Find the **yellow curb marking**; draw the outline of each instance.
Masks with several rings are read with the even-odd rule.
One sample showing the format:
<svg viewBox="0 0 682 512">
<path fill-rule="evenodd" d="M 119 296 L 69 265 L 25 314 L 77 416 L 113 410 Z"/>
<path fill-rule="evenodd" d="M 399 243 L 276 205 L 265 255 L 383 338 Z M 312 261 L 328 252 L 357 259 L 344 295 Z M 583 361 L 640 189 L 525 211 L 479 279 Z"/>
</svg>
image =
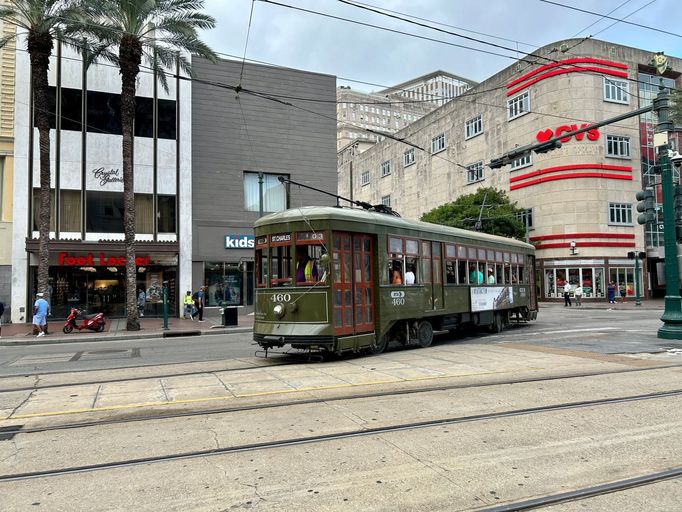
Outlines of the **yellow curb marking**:
<svg viewBox="0 0 682 512">
<path fill-rule="evenodd" d="M 462 377 L 508 373 L 513 370 L 498 372 L 471 373 L 454 375 L 430 376 L 398 379 L 394 380 L 373 381 L 362 383 L 351 383 L 334 385 L 261 392 L 242 394 L 230 396 L 208 397 L 169 401 L 151 402 L 136 404 L 129 404 L 92 408 L 14 415 L 6 416 L 2 420 L 9 420 L 68 415 L 97 412 L 115 411 L 120 410 L 196 403 L 217 401 L 242 398 L 247 398 L 326 390 L 388 384 L 394 384 Z"/>
</svg>

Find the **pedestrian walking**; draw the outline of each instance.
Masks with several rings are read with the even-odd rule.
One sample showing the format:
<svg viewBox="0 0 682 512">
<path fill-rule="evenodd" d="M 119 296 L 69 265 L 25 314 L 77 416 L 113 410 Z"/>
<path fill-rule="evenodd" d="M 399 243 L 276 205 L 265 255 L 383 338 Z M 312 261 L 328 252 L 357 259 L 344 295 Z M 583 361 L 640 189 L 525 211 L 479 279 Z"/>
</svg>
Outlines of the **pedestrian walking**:
<svg viewBox="0 0 682 512">
<path fill-rule="evenodd" d="M 205 288 L 203 285 L 192 297 L 194 301 L 194 305 L 196 310 L 192 316 L 193 320 L 198 314 L 199 317 L 198 322 L 204 322 L 203 317 L 205 301 Z"/>
<path fill-rule="evenodd" d="M 627 292 L 625 285 L 626 284 L 621 284 L 619 289 L 619 293 L 621 298 L 621 302 L 624 303 L 626 302 L 626 298 Z"/>
<path fill-rule="evenodd" d="M 144 291 L 145 290 L 139 289 L 138 292 L 137 305 L 140 318 L 144 316 L 144 311 L 146 303 L 146 295 Z"/>
<path fill-rule="evenodd" d="M 614 281 L 610 281 L 607 288 L 607 293 L 608 299 L 610 304 L 615 304 L 616 288 Z"/>
<path fill-rule="evenodd" d="M 582 287 L 579 283 L 578 285 L 574 291 L 574 294 L 576 302 L 576 306 L 579 307 L 581 306 L 581 301 L 583 293 L 583 291 Z"/>
<path fill-rule="evenodd" d="M 37 299 L 34 304 L 33 320 L 33 324 L 38 330 L 38 337 L 44 336 L 46 332 L 46 318 L 48 313 L 49 307 L 49 303 L 44 298 L 44 293 L 40 292 L 41 293 L 37 293 Z"/>
<path fill-rule="evenodd" d="M 193 312 L 194 302 L 191 291 L 187 291 L 183 301 L 184 305 L 184 312 L 183 316 L 185 319 L 189 319 L 193 320 Z"/>
<path fill-rule="evenodd" d="M 572 305 L 570 295 L 571 290 L 571 286 L 567 280 L 564 286 L 564 298 L 565 302 L 564 307 L 571 307 Z"/>
</svg>

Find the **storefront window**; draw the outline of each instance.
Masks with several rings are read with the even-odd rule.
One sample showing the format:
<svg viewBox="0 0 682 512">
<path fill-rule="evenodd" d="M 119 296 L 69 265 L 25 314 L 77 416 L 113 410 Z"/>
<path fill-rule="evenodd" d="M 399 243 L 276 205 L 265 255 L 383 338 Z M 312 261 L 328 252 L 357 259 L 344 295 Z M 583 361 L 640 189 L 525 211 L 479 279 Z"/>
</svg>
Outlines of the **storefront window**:
<svg viewBox="0 0 682 512">
<path fill-rule="evenodd" d="M 121 255 L 112 255 L 101 253 L 59 253 L 51 255 L 49 271 L 48 302 L 50 303 L 52 316 L 58 318 L 65 318 L 72 307 L 88 313 L 102 312 L 108 317 L 122 317 L 126 316 L 125 297 L 125 269 Z M 138 266 L 136 285 L 136 296 L 141 289 L 145 292 L 146 302 L 144 312 L 145 316 L 155 316 L 159 317 L 163 315 L 163 287 L 165 281 L 168 287 L 169 311 L 176 312 L 176 275 L 177 257 L 152 258 L 147 256 L 139 256 L 145 266 Z M 31 267 L 32 284 L 36 282 L 37 267 Z"/>
<path fill-rule="evenodd" d="M 238 264 L 219 262 L 211 263 L 207 262 L 205 265 L 205 280 L 207 288 L 206 297 L 206 305 L 210 307 L 233 305 L 239 305 L 243 304 L 243 276 Z"/>
<path fill-rule="evenodd" d="M 635 293 L 635 288 L 634 269 L 631 267 L 612 267 L 610 270 L 610 280 L 614 281 L 615 284 L 618 291 L 616 296 L 619 296 L 621 290 L 625 289 L 627 297 L 634 297 Z M 641 277 L 640 279 L 640 291 L 642 288 Z"/>
</svg>

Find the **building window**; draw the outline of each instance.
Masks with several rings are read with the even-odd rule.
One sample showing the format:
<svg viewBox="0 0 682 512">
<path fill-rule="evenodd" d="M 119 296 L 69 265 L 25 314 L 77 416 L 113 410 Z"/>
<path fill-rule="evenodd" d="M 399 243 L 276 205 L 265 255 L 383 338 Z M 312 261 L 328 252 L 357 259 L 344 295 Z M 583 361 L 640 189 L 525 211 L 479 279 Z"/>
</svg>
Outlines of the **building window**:
<svg viewBox="0 0 682 512">
<path fill-rule="evenodd" d="M 625 203 L 609 203 L 609 224 L 628 225 L 632 225 L 632 205 Z"/>
<path fill-rule="evenodd" d="M 440 134 L 432 139 L 431 146 L 431 150 L 432 154 L 434 154 L 444 150 L 445 148 L 445 136 L 444 134 Z"/>
<path fill-rule="evenodd" d="M 391 205 L 391 197 L 390 195 L 386 195 L 381 197 L 381 204 L 385 206 L 390 207 Z"/>
<path fill-rule="evenodd" d="M 411 148 L 404 152 L 404 166 L 406 167 L 415 163 L 415 152 L 414 148 Z"/>
<path fill-rule="evenodd" d="M 483 162 L 481 161 L 467 167 L 467 183 L 473 183 L 481 181 L 484 179 L 484 171 Z"/>
<path fill-rule="evenodd" d="M 533 211 L 532 207 L 527 209 L 524 209 L 516 214 L 516 218 L 522 222 L 527 232 L 528 231 L 533 230 Z"/>
<path fill-rule="evenodd" d="M 279 182 L 278 177 L 282 176 L 288 179 L 290 175 L 260 173 L 259 172 L 244 172 L 244 199 L 245 209 L 248 211 L 276 212 L 288 209 L 288 187 Z M 262 197 L 259 181 L 259 176 L 262 176 Z"/>
<path fill-rule="evenodd" d="M 630 158 L 630 138 L 628 137 L 608 135 L 606 137 L 606 153 L 608 157 L 625 158 Z"/>
<path fill-rule="evenodd" d="M 483 132 L 482 120 L 482 116 L 480 114 L 474 118 L 466 121 L 465 126 L 465 139 L 471 138 Z"/>
<path fill-rule="evenodd" d="M 123 193 L 119 192 L 109 192 L 87 191 L 86 196 L 86 207 L 87 231 L 91 233 L 124 233 L 123 218 L 124 214 L 123 197 Z"/>
<path fill-rule="evenodd" d="M 387 176 L 391 174 L 391 170 L 390 161 L 386 161 L 381 164 L 381 176 L 382 178 Z"/>
<path fill-rule="evenodd" d="M 158 202 L 158 223 L 157 228 L 159 233 L 176 233 L 176 196 L 172 195 L 159 195 L 157 200 Z"/>
<path fill-rule="evenodd" d="M 370 182 L 370 173 L 369 171 L 365 171 L 361 173 L 361 186 L 364 186 L 369 184 Z"/>
<path fill-rule="evenodd" d="M 626 104 L 629 104 L 629 85 L 627 81 L 619 80 L 615 80 L 610 78 L 604 77 L 604 101 Z"/>
<path fill-rule="evenodd" d="M 511 170 L 514 170 L 530 166 L 532 165 L 532 154 L 528 154 L 511 162 Z"/>
<path fill-rule="evenodd" d="M 528 90 L 526 92 L 520 95 L 515 97 L 508 100 L 508 120 L 512 120 L 526 114 L 530 112 L 530 96 Z"/>
</svg>

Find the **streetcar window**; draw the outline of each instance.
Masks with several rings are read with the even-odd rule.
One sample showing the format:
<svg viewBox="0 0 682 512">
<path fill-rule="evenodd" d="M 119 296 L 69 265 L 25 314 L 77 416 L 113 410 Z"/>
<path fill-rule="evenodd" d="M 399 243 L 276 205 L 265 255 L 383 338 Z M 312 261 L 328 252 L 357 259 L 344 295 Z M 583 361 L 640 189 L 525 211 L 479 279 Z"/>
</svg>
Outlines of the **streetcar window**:
<svg viewBox="0 0 682 512">
<path fill-rule="evenodd" d="M 506 262 L 504 270 L 505 282 L 506 284 L 510 284 L 512 282 L 511 279 L 511 268 L 509 264 L 507 263 Z"/>
<path fill-rule="evenodd" d="M 398 255 L 392 255 L 391 265 L 389 269 L 389 283 L 395 285 L 402 285 L 404 282 L 403 276 L 403 272 L 402 259 L 398 259 Z"/>
<path fill-rule="evenodd" d="M 454 245 L 450 244 L 446 244 L 446 257 L 450 259 L 455 259 L 456 257 L 456 249 Z"/>
<path fill-rule="evenodd" d="M 489 284 L 496 284 L 495 269 L 495 265 L 490 263 L 486 265 L 486 283 Z"/>
<path fill-rule="evenodd" d="M 400 238 L 389 237 L 389 252 L 392 253 L 397 253 L 402 254 L 404 253 L 403 244 L 403 240 Z"/>
<path fill-rule="evenodd" d="M 469 262 L 469 284 L 482 284 L 484 281 L 483 272 L 476 262 Z"/>
<path fill-rule="evenodd" d="M 446 260 L 446 283 L 451 284 L 457 284 L 457 262 L 454 260 Z"/>
<path fill-rule="evenodd" d="M 405 240 L 406 244 L 406 254 L 414 255 L 418 255 L 419 254 L 418 249 L 418 240 L 407 239 Z"/>
<path fill-rule="evenodd" d="M 503 275 L 504 277 L 503 271 L 503 267 L 501 264 L 497 264 L 496 267 L 496 280 L 497 284 L 504 284 Z M 501 256 L 501 253 L 497 253 L 500 254 Z"/>
<path fill-rule="evenodd" d="M 526 274 L 524 265 L 520 264 L 522 265 L 519 265 L 519 283 L 527 284 L 527 276 Z"/>
<path fill-rule="evenodd" d="M 312 243 L 314 244 L 296 245 L 296 283 L 307 283 L 316 282 L 323 277 L 324 271 L 319 263 L 320 258 L 324 251 L 324 247 L 322 244 Z"/>
<path fill-rule="evenodd" d="M 269 269 L 268 260 L 268 249 L 267 248 L 263 249 L 259 249 L 256 251 L 257 287 L 267 287 L 268 285 L 269 276 L 268 267 Z"/>
<path fill-rule="evenodd" d="M 272 286 L 284 286 L 291 283 L 291 249 L 289 245 L 271 247 L 270 276 Z"/>
<path fill-rule="evenodd" d="M 457 266 L 458 272 L 457 270 L 458 282 L 460 284 L 466 284 L 467 282 L 467 266 L 466 261 L 460 260 L 459 259 Z"/>
</svg>

